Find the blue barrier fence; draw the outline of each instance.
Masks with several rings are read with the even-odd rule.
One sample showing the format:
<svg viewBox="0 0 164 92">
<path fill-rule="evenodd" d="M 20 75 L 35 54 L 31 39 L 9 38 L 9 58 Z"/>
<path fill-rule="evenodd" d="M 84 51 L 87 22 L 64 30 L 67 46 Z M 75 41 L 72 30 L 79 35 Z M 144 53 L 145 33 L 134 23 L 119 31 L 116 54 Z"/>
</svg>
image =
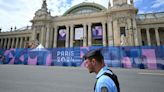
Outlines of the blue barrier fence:
<svg viewBox="0 0 164 92">
<path fill-rule="evenodd" d="M 88 47 L 84 47 L 64 48 L 54 48 L 34 49 L 25 49 L 21 48 L 11 49 L 0 49 L 0 64 L 15 64 L 34 65 L 38 65 L 57 66 L 78 66 L 85 67 L 85 63 L 82 58 L 84 54 L 88 52 L 90 50 L 101 48 L 105 61 L 106 65 L 107 65 L 111 67 L 133 68 L 150 69 L 164 69 L 164 46 L 136 46 L 138 47 L 130 46 L 123 46 L 125 47 L 119 46 L 106 47 L 98 46 L 92 46 Z"/>
</svg>

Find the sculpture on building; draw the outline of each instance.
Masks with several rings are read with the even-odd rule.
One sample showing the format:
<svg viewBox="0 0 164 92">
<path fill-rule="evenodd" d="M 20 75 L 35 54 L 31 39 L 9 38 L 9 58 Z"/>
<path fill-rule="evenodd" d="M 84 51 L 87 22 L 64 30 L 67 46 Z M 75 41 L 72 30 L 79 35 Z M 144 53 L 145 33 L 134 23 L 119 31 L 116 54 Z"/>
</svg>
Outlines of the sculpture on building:
<svg viewBox="0 0 164 92">
<path fill-rule="evenodd" d="M 39 41 L 35 40 L 33 40 L 29 41 L 26 45 L 28 46 L 25 47 L 30 48 L 35 48 L 39 45 Z"/>
<path fill-rule="evenodd" d="M 108 7 L 109 9 L 111 6 L 110 0 L 109 0 Z"/>
<path fill-rule="evenodd" d="M 130 4 L 134 5 L 132 4 L 134 4 L 133 0 L 130 0 Z"/>
<path fill-rule="evenodd" d="M 14 29 L 11 27 L 10 30 L 11 31 Z"/>
<path fill-rule="evenodd" d="M 126 5 L 127 4 L 127 0 L 113 0 L 113 6 L 119 6 Z"/>
<path fill-rule="evenodd" d="M 126 46 L 127 44 L 127 39 L 123 33 L 121 36 L 121 44 L 119 45 L 123 46 Z"/>
<path fill-rule="evenodd" d="M 47 5 L 46 0 L 43 0 L 42 8 L 47 8 Z"/>
</svg>

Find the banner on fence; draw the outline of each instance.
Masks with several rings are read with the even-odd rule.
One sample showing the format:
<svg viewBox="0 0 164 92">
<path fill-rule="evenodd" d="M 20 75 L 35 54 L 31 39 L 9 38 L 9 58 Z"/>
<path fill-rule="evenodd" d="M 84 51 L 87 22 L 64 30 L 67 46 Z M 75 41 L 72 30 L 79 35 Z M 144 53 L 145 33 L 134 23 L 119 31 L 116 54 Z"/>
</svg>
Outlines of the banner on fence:
<svg viewBox="0 0 164 92">
<path fill-rule="evenodd" d="M 15 64 L 34 65 L 38 65 L 57 66 L 78 66 L 85 67 L 85 63 L 82 58 L 84 54 L 91 50 L 98 49 L 102 49 L 102 53 L 104 57 L 106 65 L 112 67 L 134 68 L 149 69 L 164 69 L 164 46 L 155 47 L 141 46 L 136 47 L 132 46 L 122 46 L 124 47 L 116 46 L 109 47 L 95 46 L 90 46 L 86 47 L 82 47 L 66 48 L 43 48 L 38 50 L 34 49 L 17 49 L 19 48 L 13 49 L 4 50 L 6 49 L 0 49 L 0 64 Z"/>
</svg>

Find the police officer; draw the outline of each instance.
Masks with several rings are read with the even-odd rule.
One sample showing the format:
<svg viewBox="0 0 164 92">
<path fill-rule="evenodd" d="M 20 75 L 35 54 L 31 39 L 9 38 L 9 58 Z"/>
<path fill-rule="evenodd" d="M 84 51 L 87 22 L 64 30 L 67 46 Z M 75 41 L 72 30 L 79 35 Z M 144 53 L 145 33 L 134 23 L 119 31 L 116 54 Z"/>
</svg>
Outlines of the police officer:
<svg viewBox="0 0 164 92">
<path fill-rule="evenodd" d="M 104 74 L 104 73 L 108 73 L 112 74 L 112 73 L 106 65 L 105 67 L 104 58 L 102 54 L 100 49 L 96 50 L 94 50 L 90 51 L 82 57 L 86 60 L 86 66 L 88 69 L 90 73 L 94 73 L 92 72 L 96 73 L 96 77 L 97 81 L 96 80 L 95 86 L 94 88 L 95 92 L 118 92 L 117 89 L 116 85 L 113 80 L 109 77 L 105 75 Z"/>
</svg>

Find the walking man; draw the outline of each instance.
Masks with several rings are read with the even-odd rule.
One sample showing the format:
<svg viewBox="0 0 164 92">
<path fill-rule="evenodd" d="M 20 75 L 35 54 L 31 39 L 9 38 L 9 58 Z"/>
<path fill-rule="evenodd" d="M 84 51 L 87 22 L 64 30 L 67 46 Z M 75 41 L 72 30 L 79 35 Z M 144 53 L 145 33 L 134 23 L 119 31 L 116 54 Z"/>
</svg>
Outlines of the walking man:
<svg viewBox="0 0 164 92">
<path fill-rule="evenodd" d="M 119 86 L 119 84 L 117 78 L 114 77 L 118 77 L 106 66 L 105 67 L 104 58 L 102 54 L 100 49 L 98 50 L 94 50 L 90 51 L 86 54 L 85 54 L 83 58 L 86 60 L 86 65 L 90 73 L 94 73 L 92 72 L 96 73 L 96 78 L 97 80 L 94 87 L 94 91 L 97 92 L 118 92 L 120 91 Z"/>
</svg>

